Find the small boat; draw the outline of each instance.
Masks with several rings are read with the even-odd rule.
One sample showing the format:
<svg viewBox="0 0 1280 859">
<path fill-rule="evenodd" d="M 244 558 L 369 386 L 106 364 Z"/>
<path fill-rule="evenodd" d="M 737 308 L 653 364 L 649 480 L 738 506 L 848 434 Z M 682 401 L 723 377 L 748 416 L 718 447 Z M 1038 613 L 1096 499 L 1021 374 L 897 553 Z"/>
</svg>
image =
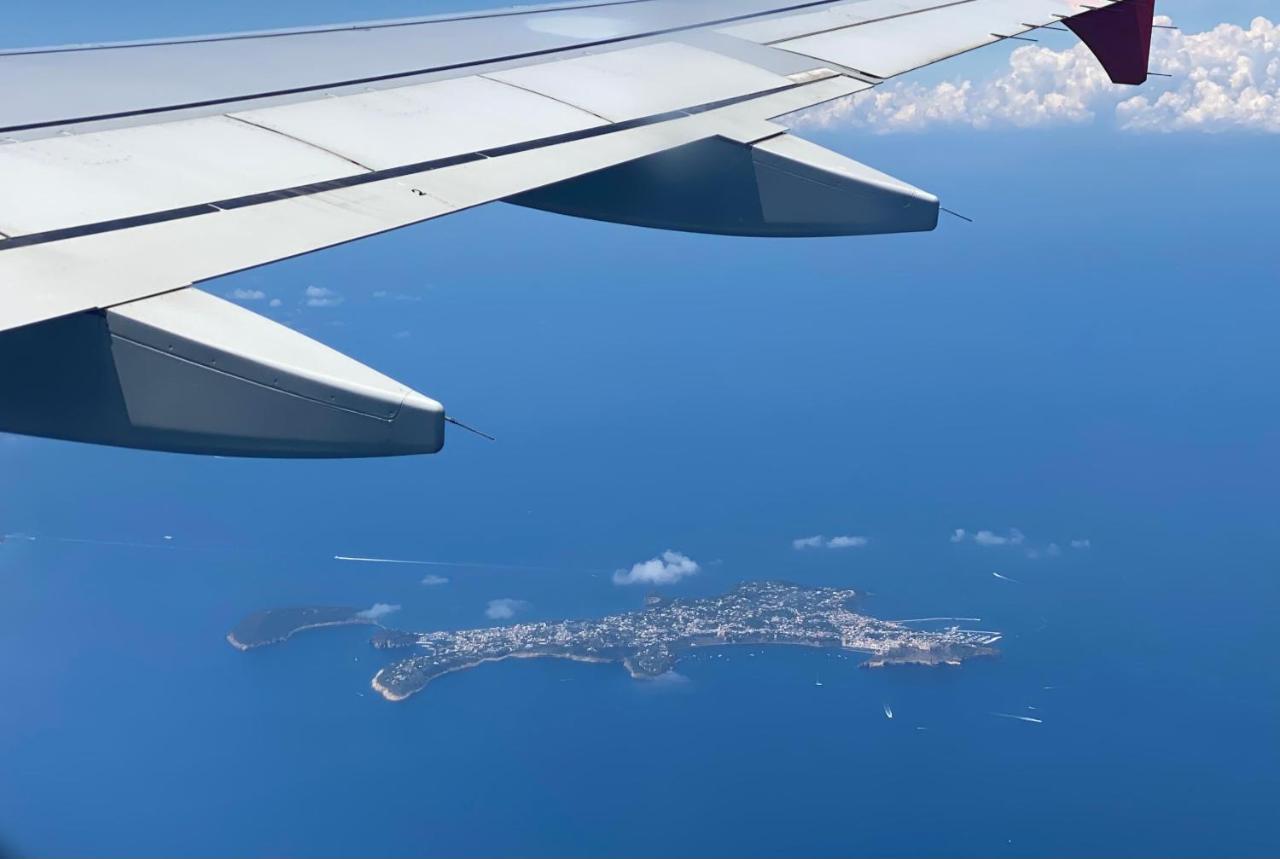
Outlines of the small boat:
<svg viewBox="0 0 1280 859">
<path fill-rule="evenodd" d="M 895 717 L 892 709 L 889 704 L 885 704 L 883 710 L 884 708 L 884 713 L 887 719 L 891 720 Z"/>
</svg>

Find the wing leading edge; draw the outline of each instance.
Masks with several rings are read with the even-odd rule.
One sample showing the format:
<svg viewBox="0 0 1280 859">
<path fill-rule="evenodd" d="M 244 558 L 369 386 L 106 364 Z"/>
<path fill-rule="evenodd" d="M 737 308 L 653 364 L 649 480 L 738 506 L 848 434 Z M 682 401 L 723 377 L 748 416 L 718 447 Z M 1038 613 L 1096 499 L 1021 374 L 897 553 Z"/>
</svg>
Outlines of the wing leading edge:
<svg viewBox="0 0 1280 859">
<path fill-rule="evenodd" d="M 1078 33 L 1117 82 L 1144 79 L 1154 0 L 1118 0 L 1093 7 L 1067 0 L 826 0 L 781 6 L 774 0 L 626 0 L 548 9 L 129 46 L 0 53 L 0 77 L 41 67 L 51 98 L 0 105 L 0 333 L 0 361 L 25 370 L 0 380 L 0 430 L 132 447 L 247 456 L 369 456 L 435 452 L 443 445 L 445 413 L 438 403 L 294 332 L 192 288 L 211 278 L 498 200 L 584 217 L 659 228 L 753 236 L 857 235 L 928 230 L 937 225 L 937 197 L 841 156 L 792 137 L 775 120 L 797 110 L 870 89 L 887 77 L 1060 20 Z M 123 94 L 82 86 L 74 97 L 59 88 L 101 62 L 108 81 L 132 81 Z M 207 74 L 209 67 L 233 56 L 270 61 L 257 84 L 248 61 L 229 82 Z M 338 43 L 348 46 L 329 68 L 305 59 Z M 423 44 L 436 47 L 440 62 L 422 67 Z"/>
</svg>

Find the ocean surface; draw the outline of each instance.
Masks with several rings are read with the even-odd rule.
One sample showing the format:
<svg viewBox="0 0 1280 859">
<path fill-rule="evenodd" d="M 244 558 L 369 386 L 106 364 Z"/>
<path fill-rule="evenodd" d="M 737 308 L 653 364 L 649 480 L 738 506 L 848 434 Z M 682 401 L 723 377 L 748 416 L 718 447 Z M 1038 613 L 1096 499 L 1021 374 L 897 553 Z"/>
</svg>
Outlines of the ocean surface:
<svg viewBox="0 0 1280 859">
<path fill-rule="evenodd" d="M 1280 674 L 1277 669 L 1279 421 L 1276 270 L 1270 193 L 1280 178 L 1269 140 L 1221 140 L 1212 159 L 1185 141 L 1075 133 L 1026 135 L 987 152 L 970 138 L 820 139 L 935 190 L 979 223 L 947 223 L 935 236 L 847 242 L 760 243 L 630 230 L 497 206 L 226 281 L 283 300 L 271 314 L 444 400 L 459 417 L 499 436 L 495 445 L 455 432 L 444 456 L 391 462 L 279 463 L 173 457 L 28 440 L 0 439 L 0 534 L 0 566 L 0 843 L 19 856 L 501 855 L 1262 856 L 1280 851 Z M 361 627 L 310 631 L 281 646 L 240 654 L 223 636 L 248 611 L 296 604 L 402 605 L 392 623 L 410 629 L 482 626 L 490 599 L 524 600 L 520 619 L 587 617 L 640 607 L 645 589 L 614 586 L 610 573 L 669 549 L 688 553 L 703 569 L 668 594 L 712 594 L 752 577 L 856 587 L 875 617 L 970 616 L 1005 634 L 1002 657 L 950 670 L 859 670 L 856 657 L 757 647 L 698 654 L 661 682 L 633 682 L 620 666 L 513 661 L 446 676 L 399 705 L 372 695 L 368 681 L 383 662 Z M 1067 168 L 993 188 L 1011 146 L 1061 167 L 1109 160 L 1107 199 Z M 866 548 L 796 552 L 790 541 L 818 533 L 867 535 Z M 950 542 L 954 528 L 1025 534 L 1020 546 Z M 336 562 L 338 554 L 480 564 L 434 568 Z M 341 295 L 341 307 L 306 307 L 312 284 Z"/>
</svg>

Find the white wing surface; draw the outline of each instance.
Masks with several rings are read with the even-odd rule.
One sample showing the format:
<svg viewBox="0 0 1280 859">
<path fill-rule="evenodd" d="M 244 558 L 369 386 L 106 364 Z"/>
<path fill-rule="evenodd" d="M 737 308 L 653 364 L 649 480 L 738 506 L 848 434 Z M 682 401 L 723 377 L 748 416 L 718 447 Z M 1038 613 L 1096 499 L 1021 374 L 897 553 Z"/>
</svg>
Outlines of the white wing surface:
<svg viewBox="0 0 1280 859">
<path fill-rule="evenodd" d="M 433 452 L 443 445 L 445 414 L 439 404 L 302 336 L 191 287 L 213 278 L 499 200 L 585 217 L 663 228 L 757 236 L 853 235 L 931 230 L 937 223 L 938 199 L 899 180 L 790 136 L 778 119 L 797 110 L 870 89 L 891 76 L 1060 21 L 1077 30 L 1118 82 L 1145 80 L 1152 0 L 811 0 L 618 0 L 302 30 L 0 52 L 0 359 L 7 368 L 0 381 L 0 430 L 128 446 L 232 455 L 353 456 Z"/>
</svg>

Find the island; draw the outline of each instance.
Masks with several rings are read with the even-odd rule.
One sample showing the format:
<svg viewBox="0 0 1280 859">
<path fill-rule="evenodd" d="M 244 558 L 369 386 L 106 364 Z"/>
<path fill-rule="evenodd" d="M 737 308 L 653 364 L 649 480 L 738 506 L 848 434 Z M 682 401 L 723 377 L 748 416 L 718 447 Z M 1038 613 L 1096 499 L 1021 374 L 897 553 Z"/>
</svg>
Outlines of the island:
<svg viewBox="0 0 1280 859">
<path fill-rule="evenodd" d="M 240 622 L 226 637 L 228 642 L 237 649 L 245 651 L 286 641 L 295 634 L 305 630 L 335 626 L 354 625 L 378 625 L 376 621 L 367 616 L 367 611 L 349 607 L 308 607 L 272 609 L 253 613 Z"/>
<path fill-rule="evenodd" d="M 860 595 L 853 589 L 802 586 L 778 581 L 744 582 L 721 596 L 687 599 L 647 598 L 643 609 L 590 620 L 526 623 L 452 631 L 408 632 L 379 627 L 370 642 L 379 650 L 411 652 L 378 671 L 372 681 L 373 688 L 389 701 L 402 701 L 445 674 L 504 659 L 555 658 L 604 663 L 621 663 L 635 678 L 656 678 L 672 670 L 682 654 L 701 648 L 743 645 L 784 645 L 839 649 L 869 654 L 862 666 L 874 669 L 892 665 L 957 666 L 967 659 L 995 655 L 1000 633 L 951 627 L 938 631 L 911 628 L 904 622 L 885 621 L 855 612 L 849 605 Z M 301 629 L 350 623 L 375 623 L 352 610 L 311 608 L 259 613 L 244 621 L 228 638 L 241 649 L 284 640 Z"/>
</svg>

